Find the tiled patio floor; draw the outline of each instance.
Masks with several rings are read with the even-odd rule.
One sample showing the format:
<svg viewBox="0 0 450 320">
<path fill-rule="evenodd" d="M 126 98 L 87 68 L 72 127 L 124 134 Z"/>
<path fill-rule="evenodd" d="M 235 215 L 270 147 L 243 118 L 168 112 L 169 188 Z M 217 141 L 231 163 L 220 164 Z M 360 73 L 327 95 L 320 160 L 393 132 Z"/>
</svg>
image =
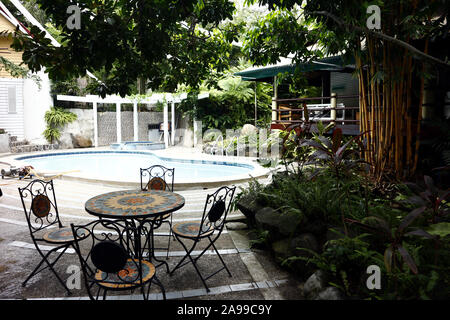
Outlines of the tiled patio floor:
<svg viewBox="0 0 450 320">
<path fill-rule="evenodd" d="M 172 277 L 168 275 L 164 267 L 157 268 L 157 276 L 165 288 L 167 299 L 226 300 L 263 300 L 302 299 L 299 288 L 300 283 L 273 263 L 267 253 L 250 249 L 249 245 L 248 230 L 225 230 L 218 242 L 217 246 L 232 274 L 232 278 L 224 271 L 207 281 L 212 292 L 207 293 L 192 266 L 188 265 L 176 271 Z M 87 293 L 82 282 L 80 289 L 73 289 L 72 295 L 68 296 L 51 272 L 46 270 L 31 279 L 25 288 L 20 285 L 39 261 L 39 256 L 32 243 L 17 189 L 26 185 L 30 181 L 0 180 L 0 187 L 4 193 L 0 200 L 0 272 L 0 299 L 87 299 Z M 84 211 L 84 203 L 91 197 L 102 193 L 126 188 L 105 186 L 55 179 L 55 188 L 61 220 L 67 227 L 70 223 L 81 224 L 86 223 L 96 218 Z M 197 220 L 201 215 L 207 194 L 215 190 L 202 190 L 177 191 L 186 198 L 186 205 L 172 216 L 175 221 Z M 65 282 L 71 275 L 67 268 L 72 265 L 79 265 L 77 256 L 72 252 L 67 252 L 55 267 Z M 178 242 L 172 242 L 168 266 L 172 269 L 183 255 L 182 247 Z M 199 262 L 200 269 L 207 271 L 217 266 L 218 257 L 213 254 L 207 254 Z M 143 299 L 139 292 L 124 291 L 119 294 L 111 294 L 108 299 Z M 162 298 L 158 286 L 152 286 L 151 299 L 158 300 Z M 167 237 L 156 237 L 156 247 L 162 247 Z M 163 235 L 169 232 L 165 224 L 155 232 Z M 240 212 L 231 212 L 229 219 L 243 218 Z M 158 256 L 165 260 L 165 252 L 158 252 Z M 0 169 L 7 166 L 0 164 Z"/>
</svg>

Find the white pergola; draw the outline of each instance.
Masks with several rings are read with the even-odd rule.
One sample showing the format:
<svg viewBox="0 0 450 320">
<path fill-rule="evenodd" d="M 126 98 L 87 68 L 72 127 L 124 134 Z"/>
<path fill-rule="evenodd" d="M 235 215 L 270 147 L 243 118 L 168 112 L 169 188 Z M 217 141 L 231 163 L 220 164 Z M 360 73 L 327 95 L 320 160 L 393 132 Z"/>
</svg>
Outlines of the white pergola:
<svg viewBox="0 0 450 320">
<path fill-rule="evenodd" d="M 121 104 L 133 104 L 133 115 L 134 137 L 134 141 L 138 141 L 138 104 L 143 104 L 154 105 L 158 103 L 163 103 L 164 107 L 163 110 L 164 114 L 163 118 L 164 128 L 164 139 L 165 147 L 167 148 L 169 144 L 168 107 L 169 103 L 171 106 L 171 143 L 173 146 L 175 142 L 175 104 L 178 103 L 187 98 L 187 94 L 176 95 L 164 93 L 154 94 L 149 97 L 143 99 L 128 97 L 124 98 L 114 95 L 103 98 L 95 95 L 88 95 L 84 97 L 64 95 L 57 95 L 57 101 L 65 101 L 89 103 L 93 104 L 94 136 L 94 143 L 95 147 L 98 147 L 98 127 L 97 110 L 98 104 L 116 104 L 116 117 L 117 141 L 118 143 L 122 142 L 121 131 Z M 198 95 L 198 99 L 208 98 L 209 94 L 207 93 Z"/>
</svg>

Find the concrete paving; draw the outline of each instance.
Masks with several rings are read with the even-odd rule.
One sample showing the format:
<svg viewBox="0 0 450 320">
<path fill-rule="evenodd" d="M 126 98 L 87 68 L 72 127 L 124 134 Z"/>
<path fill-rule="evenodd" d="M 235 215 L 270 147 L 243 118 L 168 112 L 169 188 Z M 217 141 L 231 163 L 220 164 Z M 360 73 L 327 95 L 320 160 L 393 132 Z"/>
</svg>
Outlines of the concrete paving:
<svg viewBox="0 0 450 320">
<path fill-rule="evenodd" d="M 212 292 L 207 293 L 192 265 L 187 265 L 170 276 L 164 267 L 157 268 L 156 274 L 166 290 L 166 299 L 223 300 L 292 300 L 303 299 L 301 293 L 301 283 L 275 264 L 271 256 L 266 252 L 250 248 L 248 230 L 238 228 L 226 229 L 217 243 L 217 247 L 231 272 L 232 278 L 224 270 L 207 281 Z M 3 179 L 0 183 L 3 195 L 0 199 L 0 270 L 0 299 L 87 299 L 88 295 L 83 282 L 79 288 L 74 288 L 71 295 L 67 295 L 65 290 L 50 271 L 46 270 L 33 277 L 24 288 L 21 284 L 41 259 L 32 243 L 17 188 L 25 186 L 31 180 Z M 96 219 L 84 210 L 85 201 L 98 194 L 128 188 L 54 179 L 55 189 L 61 221 L 68 227 L 70 223 L 83 224 Z M 185 197 L 187 204 L 173 215 L 174 221 L 186 221 L 200 219 L 207 193 L 213 193 L 213 189 L 176 191 Z M 79 265 L 78 257 L 74 252 L 67 252 L 55 266 L 63 281 L 70 282 L 75 276 L 70 268 Z M 172 241 L 169 259 L 165 260 L 165 251 L 157 251 L 157 257 L 167 262 L 171 270 L 182 257 L 183 249 L 178 242 Z M 203 255 L 199 262 L 199 268 L 206 273 L 215 269 L 220 262 L 215 254 Z M 108 299 L 133 300 L 142 298 L 140 292 L 122 291 L 124 292 L 108 294 Z M 150 299 L 159 300 L 162 296 L 158 286 L 152 285 Z M 166 246 L 167 237 L 155 237 L 156 247 Z M 164 225 L 154 232 L 160 235 L 168 234 L 169 228 Z M 229 219 L 243 219 L 240 212 L 230 212 Z M 0 170 L 8 166 L 3 164 L 0 154 Z"/>
</svg>

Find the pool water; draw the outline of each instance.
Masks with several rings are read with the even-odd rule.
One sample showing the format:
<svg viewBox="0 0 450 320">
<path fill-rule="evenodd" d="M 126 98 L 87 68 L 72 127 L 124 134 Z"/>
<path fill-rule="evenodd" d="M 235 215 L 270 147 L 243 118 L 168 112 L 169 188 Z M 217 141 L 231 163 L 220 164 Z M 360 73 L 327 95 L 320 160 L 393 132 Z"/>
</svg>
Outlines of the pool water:
<svg viewBox="0 0 450 320">
<path fill-rule="evenodd" d="M 167 158 L 162 158 L 148 152 L 130 152 L 122 151 L 120 152 L 109 151 L 105 152 L 84 152 L 57 154 L 48 154 L 15 158 L 33 166 L 36 171 L 55 174 L 60 173 L 67 173 L 92 179 L 116 181 L 140 182 L 140 168 L 147 168 L 156 164 L 162 165 L 168 168 L 175 168 L 175 175 L 174 182 L 194 182 L 204 180 L 212 180 L 216 179 L 221 180 L 244 175 L 247 179 L 250 172 L 255 168 L 248 164 L 230 162 L 193 160 L 182 160 Z"/>
</svg>

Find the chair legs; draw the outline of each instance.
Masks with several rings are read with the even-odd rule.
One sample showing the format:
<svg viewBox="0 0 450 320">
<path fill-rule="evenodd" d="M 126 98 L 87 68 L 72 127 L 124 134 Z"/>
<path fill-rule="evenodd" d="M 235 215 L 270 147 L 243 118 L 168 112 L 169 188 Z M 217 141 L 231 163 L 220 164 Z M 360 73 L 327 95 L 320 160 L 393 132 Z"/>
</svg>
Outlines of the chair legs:
<svg viewBox="0 0 450 320">
<path fill-rule="evenodd" d="M 44 255 L 38 247 L 36 244 L 38 251 L 42 258 L 40 262 L 30 274 L 27 278 L 22 284 L 23 287 L 25 287 L 28 281 L 34 276 L 40 272 L 48 268 L 51 270 L 58 280 L 66 290 L 70 296 L 71 292 L 66 285 L 54 268 L 54 266 L 57 262 L 63 255 L 70 245 L 63 246 L 57 247 L 51 250 L 46 254 Z M 49 260 L 48 261 L 49 256 L 54 252 L 63 248 L 63 250 L 56 258 L 51 264 Z M 39 270 L 39 269 L 42 265 L 44 262 L 48 265 L 44 267 Z"/>
<path fill-rule="evenodd" d="M 192 239 L 190 239 L 194 241 L 192 246 L 189 250 L 184 243 L 176 235 L 176 237 L 179 242 L 183 247 L 186 252 L 186 254 L 178 263 L 170 273 L 171 277 L 176 270 L 189 263 L 192 263 L 204 286 L 209 293 L 210 290 L 206 283 L 206 279 L 207 280 L 216 274 L 225 269 L 230 277 L 232 276 L 223 259 L 214 244 L 215 239 L 214 241 L 209 237 L 206 238 L 211 242 L 208 245 L 197 257 L 193 258 L 191 255 L 199 241 Z M 214 272 L 205 278 L 201 273 L 197 265 L 197 262 L 210 247 L 212 247 L 222 263 L 223 267 Z M 189 261 L 184 262 L 188 257 Z"/>
<path fill-rule="evenodd" d="M 163 248 L 167 251 L 166 255 L 166 259 L 169 259 L 169 255 L 170 249 L 171 239 L 176 240 L 176 239 L 172 231 L 172 217 L 171 215 L 169 220 L 165 220 L 160 223 L 167 223 L 169 227 L 168 244 L 167 248 Z"/>
<path fill-rule="evenodd" d="M 172 237 L 175 242 L 176 240 L 176 239 L 172 231 L 172 215 L 169 220 L 163 220 L 159 223 L 161 224 L 156 226 L 157 227 L 152 227 L 153 229 L 154 230 L 164 223 L 168 224 L 169 228 L 169 235 L 155 235 L 158 236 L 168 237 L 168 243 L 167 247 L 161 248 L 155 248 L 154 245 L 154 238 L 155 236 L 153 232 L 150 233 L 153 235 L 153 239 L 151 240 L 152 250 L 155 251 L 155 249 L 165 249 L 166 251 L 166 260 L 169 259 L 170 248 Z M 148 242 L 145 243 L 148 244 Z"/>
</svg>

